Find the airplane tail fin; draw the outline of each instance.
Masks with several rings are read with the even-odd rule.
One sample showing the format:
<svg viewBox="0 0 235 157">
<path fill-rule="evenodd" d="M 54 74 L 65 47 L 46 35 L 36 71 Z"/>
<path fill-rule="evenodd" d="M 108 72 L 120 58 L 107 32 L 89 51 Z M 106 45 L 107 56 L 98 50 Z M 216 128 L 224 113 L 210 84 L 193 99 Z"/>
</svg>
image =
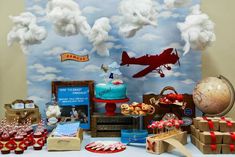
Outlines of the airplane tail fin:
<svg viewBox="0 0 235 157">
<path fill-rule="evenodd" d="M 128 61 L 130 58 L 126 51 L 123 51 L 122 56 L 122 61 L 121 65 L 124 65 L 128 64 Z"/>
</svg>

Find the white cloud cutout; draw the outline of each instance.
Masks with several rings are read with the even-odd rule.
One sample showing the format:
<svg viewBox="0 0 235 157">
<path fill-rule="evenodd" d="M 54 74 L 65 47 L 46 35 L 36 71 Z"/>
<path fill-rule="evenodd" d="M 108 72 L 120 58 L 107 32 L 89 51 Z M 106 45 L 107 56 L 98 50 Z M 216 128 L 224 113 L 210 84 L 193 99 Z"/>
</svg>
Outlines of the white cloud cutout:
<svg viewBox="0 0 235 157">
<path fill-rule="evenodd" d="M 189 5 L 192 0 L 164 0 L 164 4 L 165 4 L 167 8 L 173 8 L 184 7 L 188 5 Z"/>
<path fill-rule="evenodd" d="M 32 6 L 27 8 L 27 11 L 33 12 L 34 14 L 41 15 L 45 15 L 46 14 L 45 9 L 38 5 L 34 5 Z"/>
<path fill-rule="evenodd" d="M 102 9 L 92 6 L 88 6 L 82 9 L 82 11 L 83 14 L 92 14 L 98 12 L 102 11 L 100 10 Z"/>
<path fill-rule="evenodd" d="M 154 2 L 152 1 L 154 0 L 122 0 L 119 5 L 118 12 L 119 10 L 119 16 L 113 17 L 113 21 L 118 23 L 119 27 L 119 33 L 123 36 L 128 38 L 134 36 L 138 30 L 142 29 L 145 26 L 150 25 L 156 27 L 157 25 L 157 10 Z"/>
<path fill-rule="evenodd" d="M 161 38 L 160 36 L 154 34 L 148 33 L 145 34 L 140 37 L 142 40 L 149 41 L 157 40 Z"/>
<path fill-rule="evenodd" d="M 27 47 L 30 45 L 36 44 L 40 44 L 47 36 L 47 33 L 45 28 L 38 25 L 37 26 L 36 20 L 36 16 L 29 12 L 24 12 L 17 16 L 10 16 L 10 20 L 11 19 L 13 23 L 13 27 L 8 34 L 7 37 L 8 46 L 10 46 L 15 42 L 19 42 L 19 43 L 21 46 L 24 53 L 27 53 Z"/>
<path fill-rule="evenodd" d="M 91 28 L 90 29 L 90 25 L 87 22 L 86 17 L 82 16 L 81 13 L 82 15 L 79 5 L 73 0 L 49 0 L 48 4 L 47 5 L 47 16 L 52 23 L 53 23 L 55 32 L 59 35 L 64 36 L 69 36 L 76 35 L 80 33 L 86 36 L 88 36 Z"/>
<path fill-rule="evenodd" d="M 191 14 L 190 14 L 186 17 L 185 22 L 176 24 L 178 28 L 181 32 L 181 36 L 182 38 L 185 42 L 184 50 L 184 54 L 187 54 L 190 50 L 190 48 L 194 50 L 203 50 L 207 48 L 216 38 L 214 31 L 214 24 L 209 18 L 207 14 L 201 12 L 200 7 L 199 5 L 196 5 L 191 8 Z"/>
<path fill-rule="evenodd" d="M 93 50 L 91 51 L 95 51 L 101 56 L 109 56 L 109 52 L 110 46 L 111 48 L 113 44 L 111 44 L 111 46 L 109 41 L 113 39 L 110 35 L 109 37 L 109 32 L 111 29 L 111 27 L 109 19 L 105 17 L 103 17 L 101 18 L 96 20 L 91 30 L 89 37 L 89 39 L 93 46 Z"/>
<path fill-rule="evenodd" d="M 57 74 L 49 74 L 51 73 L 43 75 L 38 75 L 32 76 L 32 80 L 37 81 L 35 82 L 49 81 L 65 80 L 67 79 L 67 78 L 60 76 L 55 75 Z"/>
<path fill-rule="evenodd" d="M 36 71 L 37 72 L 42 74 L 53 73 L 58 73 L 62 72 L 54 67 L 47 66 L 47 67 L 41 64 L 34 64 L 29 67 L 29 68 Z"/>
<path fill-rule="evenodd" d="M 87 65 L 82 68 L 81 71 L 86 72 L 95 72 L 100 71 L 101 68 L 96 65 L 90 64 L 91 65 Z"/>
<path fill-rule="evenodd" d="M 64 48 L 60 47 L 53 47 L 52 49 L 44 52 L 45 55 L 52 56 L 57 56 L 64 52 L 65 52 Z"/>
<path fill-rule="evenodd" d="M 191 79 L 186 79 L 182 81 L 181 82 L 188 85 L 193 84 L 196 82 Z"/>
</svg>

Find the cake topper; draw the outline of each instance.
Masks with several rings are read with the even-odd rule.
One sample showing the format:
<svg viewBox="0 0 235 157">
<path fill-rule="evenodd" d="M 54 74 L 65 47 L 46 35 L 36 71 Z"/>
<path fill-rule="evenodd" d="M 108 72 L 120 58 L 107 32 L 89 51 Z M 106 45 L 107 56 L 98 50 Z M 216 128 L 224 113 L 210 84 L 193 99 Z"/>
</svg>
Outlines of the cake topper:
<svg viewBox="0 0 235 157">
<path fill-rule="evenodd" d="M 122 56 L 122 61 L 121 66 L 126 65 L 134 64 L 139 65 L 144 65 L 148 66 L 148 67 L 132 76 L 135 78 L 143 77 L 149 73 L 153 71 L 157 71 L 155 72 L 159 73 L 160 77 L 165 77 L 165 75 L 162 70 L 163 67 L 167 69 L 167 70 L 171 70 L 171 66 L 170 68 L 169 64 L 176 64 L 178 61 L 178 63 L 180 67 L 179 56 L 176 49 L 170 48 L 169 48 L 165 50 L 159 55 L 151 55 L 147 54 L 144 56 L 137 58 L 134 57 L 130 58 L 126 51 L 123 51 Z"/>
</svg>

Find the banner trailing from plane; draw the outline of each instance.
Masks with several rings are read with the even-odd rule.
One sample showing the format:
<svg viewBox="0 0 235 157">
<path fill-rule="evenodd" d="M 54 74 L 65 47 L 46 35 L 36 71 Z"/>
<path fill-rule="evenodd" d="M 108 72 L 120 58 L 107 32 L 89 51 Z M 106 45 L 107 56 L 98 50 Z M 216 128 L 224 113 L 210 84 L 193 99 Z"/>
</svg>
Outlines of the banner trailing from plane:
<svg viewBox="0 0 235 157">
<path fill-rule="evenodd" d="M 69 60 L 79 62 L 85 62 L 89 61 L 89 56 L 87 55 L 82 56 L 75 54 L 67 52 L 63 53 L 59 56 L 61 56 L 61 62 Z"/>
</svg>

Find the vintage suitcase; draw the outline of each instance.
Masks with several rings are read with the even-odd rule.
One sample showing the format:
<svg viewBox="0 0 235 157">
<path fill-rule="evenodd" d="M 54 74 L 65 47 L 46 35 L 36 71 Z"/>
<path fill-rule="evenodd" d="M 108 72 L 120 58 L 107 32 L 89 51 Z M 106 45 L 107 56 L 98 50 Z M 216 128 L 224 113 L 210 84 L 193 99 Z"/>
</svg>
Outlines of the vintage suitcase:
<svg viewBox="0 0 235 157">
<path fill-rule="evenodd" d="M 122 128 L 123 129 L 132 129 L 133 127 L 133 121 L 132 117 L 126 116 L 120 115 L 122 114 L 117 114 L 114 116 L 107 116 L 103 114 L 95 113 L 96 114 L 92 115 L 91 135 L 93 137 L 120 137 Z"/>
<path fill-rule="evenodd" d="M 16 109 L 13 109 L 11 106 L 11 104 L 5 104 L 5 116 L 8 122 L 12 122 L 17 120 L 20 123 L 24 123 L 27 119 L 31 118 L 32 125 L 33 124 L 37 124 L 41 121 L 41 117 L 38 106 L 36 105 L 35 104 L 35 108 Z"/>
<path fill-rule="evenodd" d="M 144 118 L 144 126 L 146 129 L 148 125 L 154 120 L 159 120 L 159 118 L 163 116 L 165 113 L 172 112 L 184 121 L 185 124 L 182 127 L 183 130 L 190 132 L 190 125 L 192 124 L 192 120 L 195 116 L 195 105 L 192 98 L 192 95 L 187 94 L 183 94 L 184 99 L 184 103 L 185 101 L 187 103 L 185 108 L 183 109 L 176 107 L 172 109 L 170 109 L 166 107 L 161 107 L 155 104 L 160 97 L 160 95 L 152 94 L 146 94 L 144 95 L 143 96 L 143 102 L 147 104 L 153 105 L 155 108 L 155 114 L 146 116 Z M 153 132 L 151 130 L 151 129 L 148 129 L 149 133 Z"/>
</svg>

